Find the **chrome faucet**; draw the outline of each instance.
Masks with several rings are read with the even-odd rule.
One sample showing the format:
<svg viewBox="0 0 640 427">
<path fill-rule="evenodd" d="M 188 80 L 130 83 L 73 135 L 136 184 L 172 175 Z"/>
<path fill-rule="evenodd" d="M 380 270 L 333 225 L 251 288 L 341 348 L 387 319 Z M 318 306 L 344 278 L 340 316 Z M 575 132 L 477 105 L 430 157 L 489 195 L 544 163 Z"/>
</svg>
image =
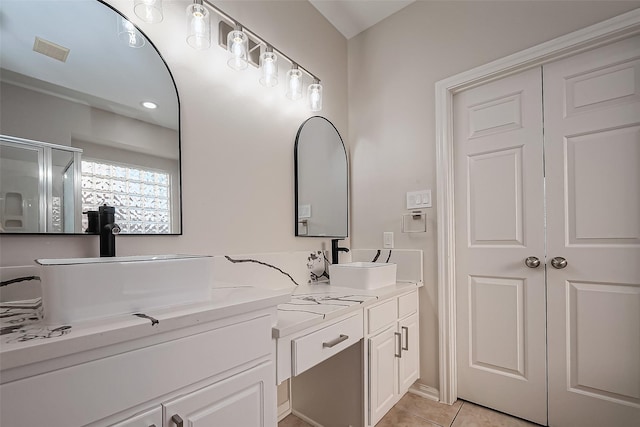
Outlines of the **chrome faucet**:
<svg viewBox="0 0 640 427">
<path fill-rule="evenodd" d="M 343 239 L 332 239 L 332 264 L 338 264 L 338 256 L 340 251 L 347 252 L 349 252 L 349 249 L 344 247 L 339 247 L 339 241 Z"/>
<path fill-rule="evenodd" d="M 121 229 L 119 225 L 115 223 L 115 207 L 104 205 L 99 207 L 99 220 L 100 242 L 100 257 L 114 257 L 116 253 L 115 236 L 120 233 Z"/>
</svg>

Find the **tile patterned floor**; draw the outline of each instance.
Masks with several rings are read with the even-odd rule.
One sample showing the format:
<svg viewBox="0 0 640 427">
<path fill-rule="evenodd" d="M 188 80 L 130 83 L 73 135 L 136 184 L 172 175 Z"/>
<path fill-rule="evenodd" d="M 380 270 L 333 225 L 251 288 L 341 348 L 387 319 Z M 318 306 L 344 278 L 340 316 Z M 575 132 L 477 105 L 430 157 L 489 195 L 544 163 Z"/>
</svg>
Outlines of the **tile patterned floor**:
<svg viewBox="0 0 640 427">
<path fill-rule="evenodd" d="M 426 399 L 408 392 L 375 427 L 535 427 L 539 425 L 467 402 L 459 400 L 452 406 L 443 404 Z M 289 415 L 279 423 L 277 427 L 312 427 L 311 425 L 301 420 L 293 415 Z"/>
</svg>

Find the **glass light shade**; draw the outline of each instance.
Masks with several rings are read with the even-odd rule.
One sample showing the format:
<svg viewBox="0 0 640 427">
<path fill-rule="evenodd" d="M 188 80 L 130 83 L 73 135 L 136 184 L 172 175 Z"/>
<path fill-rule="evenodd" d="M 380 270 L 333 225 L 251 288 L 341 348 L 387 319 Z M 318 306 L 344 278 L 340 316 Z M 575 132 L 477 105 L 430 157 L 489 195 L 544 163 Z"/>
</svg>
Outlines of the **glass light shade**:
<svg viewBox="0 0 640 427">
<path fill-rule="evenodd" d="M 248 65 L 248 36 L 242 31 L 240 27 L 236 26 L 236 28 L 228 33 L 227 40 L 227 49 L 230 54 L 230 57 L 227 63 L 230 67 L 238 71 L 246 69 Z"/>
<path fill-rule="evenodd" d="M 130 47 L 135 48 L 140 48 L 144 46 L 146 42 L 144 37 L 139 32 L 133 24 L 123 17 L 117 17 L 117 31 L 119 39 Z"/>
<path fill-rule="evenodd" d="M 210 37 L 210 14 L 206 7 L 198 3 L 193 3 L 187 7 L 187 42 L 193 49 L 200 50 L 209 48 L 211 44 Z"/>
<path fill-rule="evenodd" d="M 277 55 L 271 50 L 267 49 L 266 51 L 261 54 L 260 59 L 261 73 L 260 82 L 263 86 L 270 87 L 276 86 L 278 83 L 278 72 Z"/>
<path fill-rule="evenodd" d="M 307 96 L 309 104 L 310 110 L 313 112 L 317 112 L 322 110 L 322 93 L 323 89 L 319 81 L 315 80 L 313 84 L 309 85 L 307 92 Z"/>
<path fill-rule="evenodd" d="M 134 12 L 139 18 L 145 22 L 150 23 L 160 23 L 163 19 L 162 0 L 134 0 Z"/>
<path fill-rule="evenodd" d="M 290 69 L 287 73 L 287 86 L 286 97 L 293 100 L 297 100 L 302 98 L 302 94 L 303 78 L 302 73 L 297 67 Z"/>
</svg>

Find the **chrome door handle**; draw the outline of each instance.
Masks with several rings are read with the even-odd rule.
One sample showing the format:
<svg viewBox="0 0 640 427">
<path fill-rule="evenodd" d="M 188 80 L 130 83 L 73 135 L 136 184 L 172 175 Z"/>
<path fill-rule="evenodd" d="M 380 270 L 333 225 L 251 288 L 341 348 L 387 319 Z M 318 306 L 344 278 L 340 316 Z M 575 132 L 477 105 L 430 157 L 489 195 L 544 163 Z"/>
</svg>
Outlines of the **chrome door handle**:
<svg viewBox="0 0 640 427">
<path fill-rule="evenodd" d="M 561 269 L 565 268 L 568 264 L 567 260 L 565 258 L 561 257 L 556 257 L 551 259 L 551 265 L 556 269 Z"/>
<path fill-rule="evenodd" d="M 397 347 L 399 351 L 398 353 L 395 353 L 395 357 L 400 358 L 402 357 L 402 334 L 398 332 L 394 332 L 395 337 L 396 335 L 397 341 Z"/>
<path fill-rule="evenodd" d="M 171 421 L 177 426 L 175 427 L 183 427 L 183 419 L 177 414 L 176 414 L 171 417 Z"/>
<path fill-rule="evenodd" d="M 540 259 L 534 256 L 530 256 L 525 259 L 525 265 L 530 268 L 538 268 L 540 265 Z"/>
<path fill-rule="evenodd" d="M 409 349 L 409 331 L 408 327 L 404 326 L 401 327 L 401 328 L 404 334 L 405 332 L 405 344 L 406 345 L 402 346 L 402 350 L 404 350 L 408 351 Z"/>
<path fill-rule="evenodd" d="M 323 342 L 323 348 L 331 348 L 340 343 L 348 339 L 350 337 L 347 335 L 339 334 L 341 335 L 337 338 L 329 342 Z"/>
</svg>

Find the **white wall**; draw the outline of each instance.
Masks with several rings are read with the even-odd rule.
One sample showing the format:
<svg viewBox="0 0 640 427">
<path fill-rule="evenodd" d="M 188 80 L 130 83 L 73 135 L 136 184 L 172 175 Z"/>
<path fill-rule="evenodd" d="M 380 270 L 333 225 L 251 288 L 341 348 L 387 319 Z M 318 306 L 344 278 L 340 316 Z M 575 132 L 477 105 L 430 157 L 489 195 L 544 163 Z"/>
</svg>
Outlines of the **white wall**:
<svg viewBox="0 0 640 427">
<path fill-rule="evenodd" d="M 394 231 L 396 247 L 423 249 L 425 286 L 421 291 L 421 383 L 438 389 L 438 351 L 436 221 L 436 171 L 434 85 L 436 81 L 516 52 L 638 7 L 640 2 L 585 2 L 577 1 L 555 2 L 522 1 L 504 2 L 418 1 L 349 41 L 349 139 L 351 148 L 352 222 L 352 246 L 359 248 L 382 247 L 382 231 Z M 419 234 L 401 234 L 401 215 L 405 212 L 405 192 L 431 188 L 434 207 L 428 210 L 428 232 Z"/>
<path fill-rule="evenodd" d="M 253 68 L 239 74 L 226 66 L 226 53 L 217 46 L 217 39 L 208 51 L 194 51 L 185 42 L 185 10 L 190 1 L 174 0 L 164 2 L 165 17 L 162 23 L 154 25 L 137 23 L 156 45 L 167 62 L 175 78 L 181 102 L 183 190 L 183 236 L 118 236 L 117 242 L 118 255 L 166 253 L 230 254 L 318 249 L 329 244 L 326 239 L 294 238 L 293 175 L 293 147 L 298 126 L 311 115 L 303 103 L 292 103 L 283 97 L 281 84 L 272 90 L 262 87 L 258 82 L 258 71 Z M 290 1 L 238 1 L 214 2 L 222 9 L 320 77 L 324 86 L 324 106 L 322 114 L 334 123 L 343 136 L 347 136 L 347 42 L 306 0 Z M 40 257 L 98 256 L 98 242 L 94 236 L 4 236 L 0 237 L 0 265 L 27 264 Z M 130 0 L 107 1 L 131 17 L 133 4 Z M 287 68 L 280 68 L 280 77 L 284 77 Z"/>
</svg>

